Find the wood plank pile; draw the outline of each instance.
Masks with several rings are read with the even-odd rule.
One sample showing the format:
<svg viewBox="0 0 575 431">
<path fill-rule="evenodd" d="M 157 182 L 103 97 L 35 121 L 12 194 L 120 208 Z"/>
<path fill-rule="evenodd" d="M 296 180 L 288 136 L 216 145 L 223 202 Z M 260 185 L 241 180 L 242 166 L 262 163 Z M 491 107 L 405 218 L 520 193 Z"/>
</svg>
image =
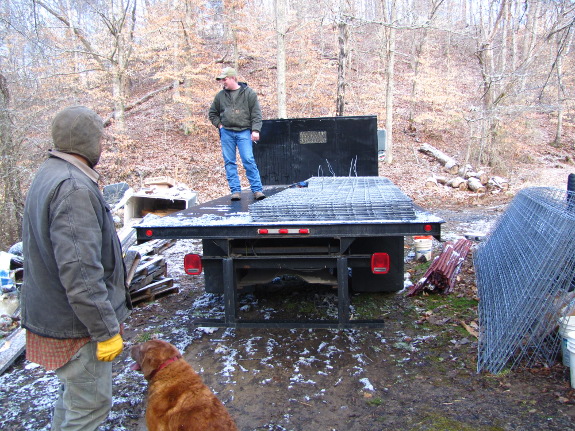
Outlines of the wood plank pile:
<svg viewBox="0 0 575 431">
<path fill-rule="evenodd" d="M 159 298 L 179 291 L 178 287 L 173 285 L 173 279 L 167 276 L 167 265 L 164 256 L 162 256 L 163 251 L 175 244 L 176 240 L 154 240 L 138 245 L 133 245 L 135 238 L 132 233 L 133 229 L 119 235 L 124 250 L 124 259 L 127 275 L 127 281 L 131 298 L 134 305 L 145 301 L 152 301 Z"/>
<path fill-rule="evenodd" d="M 442 252 L 432 263 L 422 278 L 408 290 L 407 296 L 412 296 L 425 290 L 438 292 L 442 294 L 449 294 L 454 288 L 457 276 L 472 246 L 472 241 L 465 239 L 460 239 L 455 242 L 447 242 Z"/>
<path fill-rule="evenodd" d="M 12 331 L 7 337 L 0 340 L 0 376 L 9 367 L 10 367 L 19 356 L 25 352 L 25 346 L 26 330 L 20 327 Z"/>
</svg>

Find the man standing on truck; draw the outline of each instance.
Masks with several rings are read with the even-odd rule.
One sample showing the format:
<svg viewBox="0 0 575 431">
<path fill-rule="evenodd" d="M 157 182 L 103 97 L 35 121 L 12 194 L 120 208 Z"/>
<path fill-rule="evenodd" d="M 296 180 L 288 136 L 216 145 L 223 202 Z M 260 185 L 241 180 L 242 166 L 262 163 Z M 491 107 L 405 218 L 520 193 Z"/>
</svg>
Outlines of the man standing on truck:
<svg viewBox="0 0 575 431">
<path fill-rule="evenodd" d="M 215 80 L 223 82 L 223 89 L 217 93 L 209 109 L 209 118 L 211 122 L 219 131 L 222 150 L 228 184 L 231 192 L 231 200 L 241 200 L 241 186 L 236 163 L 236 147 L 239 152 L 250 186 L 256 200 L 260 200 L 265 198 L 258 168 L 253 153 L 252 143 L 258 141 L 262 123 L 262 116 L 256 92 L 244 82 L 238 82 L 236 70 L 227 66 Z"/>
<path fill-rule="evenodd" d="M 121 246 L 110 211 L 98 187 L 99 174 L 93 170 L 101 155 L 102 119 L 93 111 L 81 105 L 62 109 L 52 121 L 52 135 L 54 148 L 40 167 L 28 191 L 23 218 L 24 281 L 21 293 L 22 325 L 26 330 L 26 355 L 27 359 L 55 372 L 60 382 L 58 397 L 54 405 L 51 429 L 61 431 L 94 431 L 106 418 L 112 406 L 112 362 L 123 350 L 121 324 L 130 314 L 131 302 L 125 281 L 125 272 Z"/>
</svg>

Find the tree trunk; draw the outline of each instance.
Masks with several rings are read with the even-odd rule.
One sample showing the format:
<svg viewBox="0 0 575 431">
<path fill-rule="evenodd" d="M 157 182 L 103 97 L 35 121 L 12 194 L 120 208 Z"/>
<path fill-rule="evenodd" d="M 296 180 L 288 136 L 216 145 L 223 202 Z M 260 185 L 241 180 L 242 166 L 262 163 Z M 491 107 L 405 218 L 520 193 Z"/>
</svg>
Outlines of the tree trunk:
<svg viewBox="0 0 575 431">
<path fill-rule="evenodd" d="M 135 0 L 131 10 L 128 4 L 119 3 L 121 4 L 111 3 L 109 11 L 109 27 L 115 42 L 115 55 L 111 56 L 112 70 L 112 86 L 116 125 L 120 131 L 125 131 L 125 107 L 128 98 L 127 94 L 128 90 L 128 77 L 127 72 L 132 50 L 132 40 L 136 17 L 136 2 Z"/>
<path fill-rule="evenodd" d="M 486 191 L 486 187 L 481 183 L 479 179 L 472 177 L 468 179 L 467 184 L 469 190 L 474 191 L 479 193 L 483 193 Z"/>
<path fill-rule="evenodd" d="M 558 147 L 560 147 L 562 143 L 564 107 L 566 98 L 564 82 L 563 59 L 570 51 L 570 47 L 573 39 L 573 33 L 571 30 L 571 24 L 569 24 L 568 28 L 564 31 L 556 35 L 557 39 L 557 51 L 555 63 L 557 82 L 557 125 L 555 138 L 551 145 Z"/>
<path fill-rule="evenodd" d="M 478 180 L 481 184 L 486 185 L 489 180 L 488 174 L 483 171 L 478 172 L 468 171 L 462 176 L 467 179 L 474 178 Z"/>
<path fill-rule="evenodd" d="M 194 66 L 194 57 L 193 49 L 194 41 L 192 36 L 196 23 L 197 17 L 194 10 L 189 1 L 185 1 L 184 4 L 183 41 L 182 47 L 183 55 L 183 59 L 178 60 L 184 64 L 184 71 L 193 70 Z M 188 79 L 185 72 L 179 76 L 180 81 L 175 77 L 173 81 L 174 89 L 172 98 L 179 101 L 180 86 L 182 87 L 186 101 L 193 100 L 192 89 L 193 84 L 192 79 Z M 194 113 L 190 103 L 184 103 L 186 112 L 186 116 L 183 121 L 183 130 L 186 135 L 190 134 L 194 129 Z M 174 62 L 178 61 L 177 57 L 181 56 L 182 51 L 174 54 Z"/>
<path fill-rule="evenodd" d="M 338 32 L 338 44 L 339 48 L 338 61 L 338 77 L 336 103 L 336 116 L 343 116 L 345 111 L 345 105 L 346 77 L 348 59 L 349 41 L 349 27 L 347 21 L 345 5 L 345 1 L 340 1 L 340 15 L 337 22 Z"/>
<path fill-rule="evenodd" d="M 278 118 L 287 118 L 286 87 L 286 54 L 285 50 L 286 26 L 286 0 L 274 0 L 275 5 L 277 45 L 277 96 L 278 110 L 277 112 Z"/>
<path fill-rule="evenodd" d="M 18 165 L 20 152 L 13 136 L 12 123 L 9 112 L 10 95 L 6 78 L 0 72 L 0 177 L 2 186 L 0 190 L 0 212 L 3 218 L 0 227 L 0 249 L 4 250 L 7 249 L 19 239 L 24 205 L 23 205 L 20 176 Z"/>
<path fill-rule="evenodd" d="M 459 163 L 452 158 L 441 151 L 430 145 L 425 143 L 421 147 L 419 151 L 425 154 L 432 156 L 442 164 L 447 172 L 453 175 L 458 174 L 460 168 Z"/>
<path fill-rule="evenodd" d="M 439 184 L 436 178 L 434 177 L 428 177 L 425 182 L 425 187 L 428 188 L 435 188 L 439 186 Z"/>
<path fill-rule="evenodd" d="M 112 87 L 112 91 L 114 108 L 114 117 L 115 125 L 119 131 L 125 131 L 125 102 L 122 89 L 121 73 L 116 64 L 115 66 L 116 71 L 113 75 Z"/>
<path fill-rule="evenodd" d="M 557 121 L 556 134 L 554 139 L 552 145 L 556 147 L 560 147 L 562 142 L 563 127 L 564 103 L 564 92 L 562 76 L 563 71 L 562 68 L 562 54 L 558 54 L 556 61 L 557 85 Z"/>
<path fill-rule="evenodd" d="M 528 23 L 530 27 L 527 32 L 527 37 L 524 38 L 524 55 L 523 62 L 531 62 L 532 55 L 535 49 L 539 28 L 539 19 L 541 2 L 537 0 L 530 0 L 526 2 L 529 6 L 527 15 Z M 528 74 L 524 73 L 521 82 L 521 88 L 523 91 L 526 87 L 528 82 Z"/>
<path fill-rule="evenodd" d="M 467 190 L 468 187 L 467 182 L 464 178 L 460 177 L 456 177 L 448 181 L 446 185 L 452 187 L 452 188 L 456 188 L 463 191 Z"/>
<path fill-rule="evenodd" d="M 389 164 L 393 163 L 393 103 L 394 81 L 395 46 L 396 40 L 396 31 L 394 27 L 396 23 L 396 7 L 395 0 L 392 0 L 390 7 L 390 21 L 391 25 L 388 30 L 387 49 L 386 55 L 387 59 L 387 63 L 386 74 L 387 78 L 386 83 L 385 105 L 386 113 L 386 141 L 385 162 Z"/>
</svg>

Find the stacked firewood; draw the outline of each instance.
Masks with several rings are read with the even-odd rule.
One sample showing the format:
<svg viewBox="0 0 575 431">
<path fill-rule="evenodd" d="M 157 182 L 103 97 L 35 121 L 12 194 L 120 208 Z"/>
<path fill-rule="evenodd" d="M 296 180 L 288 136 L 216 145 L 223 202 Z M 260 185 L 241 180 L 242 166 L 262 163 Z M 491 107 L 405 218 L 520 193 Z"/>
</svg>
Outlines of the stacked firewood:
<svg viewBox="0 0 575 431">
<path fill-rule="evenodd" d="M 432 263 L 422 278 L 417 283 L 410 287 L 407 295 L 412 296 L 423 291 L 437 292 L 443 294 L 448 294 L 453 290 L 459 271 L 469 252 L 473 243 L 469 240 L 465 239 L 460 239 L 455 242 L 447 242 L 442 252 Z"/>
<path fill-rule="evenodd" d="M 167 265 L 164 257 L 162 254 L 166 249 L 174 245 L 177 240 L 154 240 L 138 245 L 134 245 L 135 241 L 134 229 L 127 229 L 126 231 L 118 233 L 120 238 L 124 252 L 124 260 L 131 299 L 133 304 L 137 304 L 145 301 L 151 301 L 172 293 L 176 293 L 180 290 L 173 283 L 173 279 L 167 276 Z"/>
<path fill-rule="evenodd" d="M 442 165 L 446 173 L 452 175 L 451 177 L 442 175 L 432 175 L 426 179 L 426 187 L 435 187 L 442 185 L 460 190 L 468 190 L 479 193 L 486 193 L 488 190 L 495 191 L 505 190 L 509 188 L 509 180 L 498 176 L 490 176 L 484 171 L 475 169 L 470 165 L 461 165 L 456 160 L 430 145 L 425 142 L 419 150 L 422 153 L 431 156 Z"/>
</svg>

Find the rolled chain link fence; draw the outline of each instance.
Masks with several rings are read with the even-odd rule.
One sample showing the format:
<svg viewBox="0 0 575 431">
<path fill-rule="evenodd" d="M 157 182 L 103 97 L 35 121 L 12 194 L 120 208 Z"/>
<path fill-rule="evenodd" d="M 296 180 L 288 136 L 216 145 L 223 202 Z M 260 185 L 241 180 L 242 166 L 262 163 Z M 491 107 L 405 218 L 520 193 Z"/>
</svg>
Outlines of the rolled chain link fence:
<svg viewBox="0 0 575 431">
<path fill-rule="evenodd" d="M 530 367 L 538 364 L 553 365 L 561 346 L 561 337 L 557 332 L 558 320 L 574 310 L 575 246 L 575 192 L 550 188 L 531 188 L 520 191 L 511 202 L 505 212 L 496 222 L 484 242 L 480 243 L 473 255 L 479 299 L 479 324 L 478 359 L 477 370 L 498 373 L 507 368 L 522 366 Z"/>
</svg>

